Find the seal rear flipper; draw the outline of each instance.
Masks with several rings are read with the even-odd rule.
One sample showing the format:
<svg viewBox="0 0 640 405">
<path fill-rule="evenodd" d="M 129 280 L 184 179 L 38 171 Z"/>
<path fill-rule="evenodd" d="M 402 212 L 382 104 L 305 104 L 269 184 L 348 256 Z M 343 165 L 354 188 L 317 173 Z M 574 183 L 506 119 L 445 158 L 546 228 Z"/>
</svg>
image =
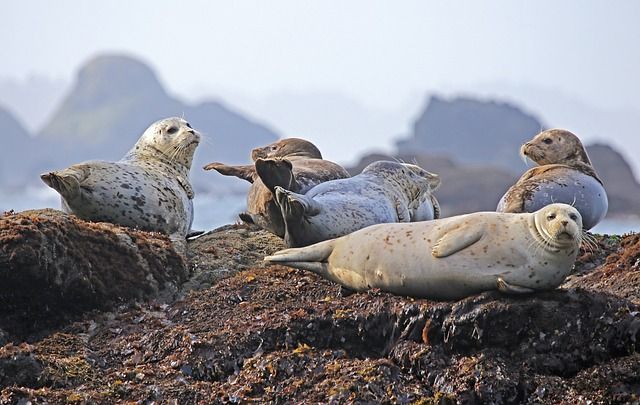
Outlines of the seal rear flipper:
<svg viewBox="0 0 640 405">
<path fill-rule="evenodd" d="M 513 284 L 509 284 L 500 277 L 497 280 L 497 287 L 500 292 L 507 294 L 528 294 L 536 291 L 532 289 L 527 287 L 518 286 Z"/>
<path fill-rule="evenodd" d="M 302 248 L 297 248 L 287 249 L 276 252 L 273 255 L 264 257 L 264 261 L 268 262 L 311 271 L 325 277 L 329 277 L 328 272 L 328 259 L 334 249 L 335 240 L 328 240 L 309 246 Z"/>
<path fill-rule="evenodd" d="M 271 192 L 275 192 L 275 187 L 281 187 L 287 190 L 295 191 L 299 190 L 292 171 L 292 165 L 290 161 L 285 159 L 260 159 L 260 158 L 255 161 L 255 168 L 257 175 L 263 183 Z"/>
<path fill-rule="evenodd" d="M 255 224 L 255 222 L 253 218 L 250 214 L 246 212 L 241 212 L 243 213 L 239 213 L 238 216 L 242 222 L 249 224 Z"/>
<path fill-rule="evenodd" d="M 450 230 L 445 233 L 435 244 L 432 249 L 432 255 L 437 258 L 443 258 L 456 253 L 472 245 L 481 239 L 485 231 L 485 226 L 482 224 L 464 224 Z"/>
<path fill-rule="evenodd" d="M 80 195 L 80 181 L 86 177 L 84 171 L 75 169 L 74 166 L 60 171 L 45 173 L 40 176 L 43 182 L 55 190 L 66 199 L 74 199 Z"/>
<path fill-rule="evenodd" d="M 252 183 L 254 182 L 257 176 L 255 168 L 253 165 L 232 166 L 228 165 L 218 162 L 213 162 L 204 166 L 203 169 L 207 171 L 214 170 L 223 175 L 228 176 L 234 176 Z"/>
<path fill-rule="evenodd" d="M 321 205 L 316 202 L 313 198 L 290 191 L 276 185 L 275 190 L 276 201 L 280 208 L 285 222 L 292 221 L 298 221 L 305 217 L 315 216 L 321 212 Z"/>
</svg>

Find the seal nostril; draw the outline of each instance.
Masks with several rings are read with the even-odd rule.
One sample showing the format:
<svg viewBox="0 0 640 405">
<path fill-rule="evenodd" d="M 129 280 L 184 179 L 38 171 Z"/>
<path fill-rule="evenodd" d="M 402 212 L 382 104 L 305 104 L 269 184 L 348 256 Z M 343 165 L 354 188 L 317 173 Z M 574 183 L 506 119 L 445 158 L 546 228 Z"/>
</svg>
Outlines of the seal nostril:
<svg viewBox="0 0 640 405">
<path fill-rule="evenodd" d="M 565 220 L 561 221 L 561 222 L 563 226 L 567 226 L 568 225 L 568 221 L 566 220 Z"/>
</svg>

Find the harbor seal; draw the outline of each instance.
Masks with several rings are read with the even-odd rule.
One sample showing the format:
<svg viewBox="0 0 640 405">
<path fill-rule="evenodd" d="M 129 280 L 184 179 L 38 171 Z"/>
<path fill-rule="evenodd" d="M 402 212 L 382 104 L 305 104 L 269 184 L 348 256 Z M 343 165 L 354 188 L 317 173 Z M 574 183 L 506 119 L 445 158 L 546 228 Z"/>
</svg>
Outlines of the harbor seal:
<svg viewBox="0 0 640 405">
<path fill-rule="evenodd" d="M 274 201 L 274 191 L 277 186 L 299 193 L 304 193 L 314 186 L 328 180 L 348 178 L 349 174 L 344 168 L 333 162 L 323 159 L 319 149 L 312 143 L 306 140 L 298 138 L 286 138 L 266 146 L 253 149 L 251 155 L 254 164 L 250 165 L 232 166 L 217 162 L 208 163 L 203 170 L 215 170 L 224 176 L 234 176 L 252 183 L 247 195 L 247 212 L 239 215 L 243 221 L 253 223 L 281 237 L 285 234 L 284 225 L 279 208 Z"/>
<path fill-rule="evenodd" d="M 412 164 L 387 161 L 377 161 L 367 166 L 360 174 L 350 178 L 327 181 L 312 188 L 303 195 L 276 186 L 276 201 L 280 207 L 285 226 L 285 243 L 290 247 L 298 247 L 341 236 L 374 224 L 394 222 L 407 222 L 434 219 L 439 213 L 439 205 L 431 193 L 440 185 L 439 176 Z"/>
<path fill-rule="evenodd" d="M 81 219 L 92 221 L 102 221 L 149 231 L 155 231 L 167 234 L 175 241 L 185 240 L 193 220 L 193 204 L 194 192 L 188 177 L 194 153 L 200 141 L 200 134 L 183 119 L 174 117 L 157 121 L 147 128 L 132 149 L 118 162 L 90 161 L 73 165 L 66 169 L 42 174 L 41 179 L 60 194 L 63 211 L 74 214 Z"/>
<path fill-rule="evenodd" d="M 581 216 L 576 209 L 566 204 L 551 204 L 533 213 L 509 213 L 481 212 L 416 223 L 375 225 L 342 237 L 303 248 L 285 249 L 263 259 L 268 262 L 312 271 L 325 278 L 357 291 L 378 288 L 395 294 L 440 300 L 455 300 L 485 291 L 494 290 L 515 294 L 552 289 L 558 286 L 570 272 L 579 250 L 582 234 Z"/>
<path fill-rule="evenodd" d="M 504 195 L 498 203 L 497 212 L 533 212 L 548 204 L 560 202 L 575 206 L 582 215 L 584 229 L 590 229 L 603 219 L 608 209 L 608 201 L 606 192 L 601 181 L 592 165 L 585 149 L 577 136 L 568 131 L 560 129 L 550 129 L 542 132 L 521 147 L 521 154 L 525 160 L 529 158 L 541 166 L 529 169 Z"/>
</svg>

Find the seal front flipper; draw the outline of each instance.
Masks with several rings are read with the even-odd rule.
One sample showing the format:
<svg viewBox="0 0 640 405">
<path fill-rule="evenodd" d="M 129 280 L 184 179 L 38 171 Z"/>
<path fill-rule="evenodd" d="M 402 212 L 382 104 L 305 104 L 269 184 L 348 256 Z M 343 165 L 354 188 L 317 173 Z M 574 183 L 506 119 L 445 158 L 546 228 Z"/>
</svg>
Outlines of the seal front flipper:
<svg viewBox="0 0 640 405">
<path fill-rule="evenodd" d="M 533 289 L 512 284 L 510 284 L 505 281 L 500 277 L 497 280 L 497 289 L 501 292 L 507 294 L 527 294 L 535 292 Z"/>
<path fill-rule="evenodd" d="M 275 188 L 279 186 L 287 190 L 296 191 L 300 190 L 296 183 L 292 170 L 292 163 L 286 159 L 264 159 L 258 158 L 255 162 L 255 168 L 257 175 L 263 183 L 271 192 L 275 192 Z"/>
<path fill-rule="evenodd" d="M 435 244 L 432 249 L 432 256 L 439 258 L 443 258 L 456 253 L 472 245 L 481 239 L 485 232 L 485 228 L 484 224 L 463 224 L 446 232 Z"/>
<path fill-rule="evenodd" d="M 189 199 L 193 199 L 195 195 L 195 193 L 189 181 L 181 176 L 178 175 L 176 178 L 181 187 L 183 188 L 187 195 Z"/>
<path fill-rule="evenodd" d="M 75 165 L 60 171 L 45 173 L 40 176 L 43 182 L 44 182 L 50 187 L 57 191 L 60 195 L 66 199 L 75 199 L 80 195 L 81 182 L 87 178 L 90 173 L 90 169 L 88 167 L 81 165 Z"/>
<path fill-rule="evenodd" d="M 227 176 L 234 176 L 252 183 L 254 182 L 257 176 L 255 168 L 253 165 L 248 165 L 232 166 L 228 165 L 218 162 L 213 162 L 204 166 L 203 169 L 207 171 L 211 170 L 215 170 L 221 174 Z"/>
</svg>

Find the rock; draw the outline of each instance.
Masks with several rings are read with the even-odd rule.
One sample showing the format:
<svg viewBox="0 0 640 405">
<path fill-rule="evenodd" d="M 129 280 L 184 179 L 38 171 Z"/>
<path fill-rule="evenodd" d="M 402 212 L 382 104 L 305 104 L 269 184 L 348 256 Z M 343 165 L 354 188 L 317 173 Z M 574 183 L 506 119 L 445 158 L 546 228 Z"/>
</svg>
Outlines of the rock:
<svg viewBox="0 0 640 405">
<path fill-rule="evenodd" d="M 624 290 L 607 287 L 606 278 L 632 282 L 640 250 L 639 237 L 607 238 L 595 235 L 592 248 L 581 251 L 574 277 L 557 290 L 512 298 L 493 291 L 454 302 L 435 302 L 396 296 L 375 290 L 363 293 L 343 294 L 339 286 L 307 272 L 276 266 L 263 266 L 261 255 L 280 248 L 280 241 L 244 225 L 226 226 L 190 242 L 190 263 L 212 274 L 208 282 L 194 283 L 195 291 L 183 291 L 182 299 L 169 303 L 145 303 L 111 312 L 100 312 L 64 327 L 20 350 L 30 369 L 15 385 L 8 381 L 0 383 L 0 401 L 72 402 L 134 402 L 193 403 L 197 402 L 402 403 L 604 403 L 637 401 L 640 366 L 640 309 L 637 283 Z"/>
<path fill-rule="evenodd" d="M 0 327 L 11 335 L 24 337 L 31 333 L 44 330 L 92 309 L 107 309 L 125 301 L 157 298 L 164 294 L 168 299 L 187 278 L 187 269 L 182 259 L 173 249 L 167 237 L 160 234 L 148 233 L 104 223 L 88 223 L 56 210 L 39 210 L 20 213 L 5 213 L 0 219 Z"/>
<path fill-rule="evenodd" d="M 191 181 L 197 190 L 209 189 L 211 184 L 229 184 L 233 188 L 237 182 L 225 182 L 222 176 L 215 176 L 198 169 L 212 161 L 222 161 L 230 164 L 248 162 L 251 149 L 274 142 L 279 136 L 274 130 L 249 118 L 220 102 L 206 101 L 195 104 L 189 104 L 169 94 L 152 68 L 138 58 L 117 54 L 102 54 L 92 58 L 81 66 L 71 88 L 54 113 L 39 133 L 42 156 L 37 157 L 42 171 L 60 168 L 91 159 L 117 160 L 130 149 L 149 125 L 162 117 L 183 116 L 204 135 L 194 159 Z M 32 150 L 31 159 L 36 160 Z M 37 171 L 33 178 L 37 179 Z"/>
<path fill-rule="evenodd" d="M 190 241 L 188 250 L 189 264 L 191 271 L 191 278 L 181 287 L 182 291 L 198 290 L 208 288 L 215 284 L 220 279 L 233 276 L 239 272 L 250 267 L 263 267 L 267 265 L 261 261 L 264 257 L 286 247 L 283 240 L 271 233 L 253 225 L 243 224 L 227 225 L 206 233 Z"/>
<path fill-rule="evenodd" d="M 423 112 L 416 120 L 413 126 L 413 132 L 408 138 L 397 142 L 398 154 L 407 155 L 425 153 L 443 155 L 456 159 L 459 164 L 475 166 L 493 165 L 510 172 L 518 173 L 523 170 L 524 166 L 518 155 L 520 146 L 539 132 L 544 125 L 534 116 L 523 111 L 521 107 L 503 102 L 462 97 L 447 99 L 437 96 L 431 96 Z"/>
</svg>

